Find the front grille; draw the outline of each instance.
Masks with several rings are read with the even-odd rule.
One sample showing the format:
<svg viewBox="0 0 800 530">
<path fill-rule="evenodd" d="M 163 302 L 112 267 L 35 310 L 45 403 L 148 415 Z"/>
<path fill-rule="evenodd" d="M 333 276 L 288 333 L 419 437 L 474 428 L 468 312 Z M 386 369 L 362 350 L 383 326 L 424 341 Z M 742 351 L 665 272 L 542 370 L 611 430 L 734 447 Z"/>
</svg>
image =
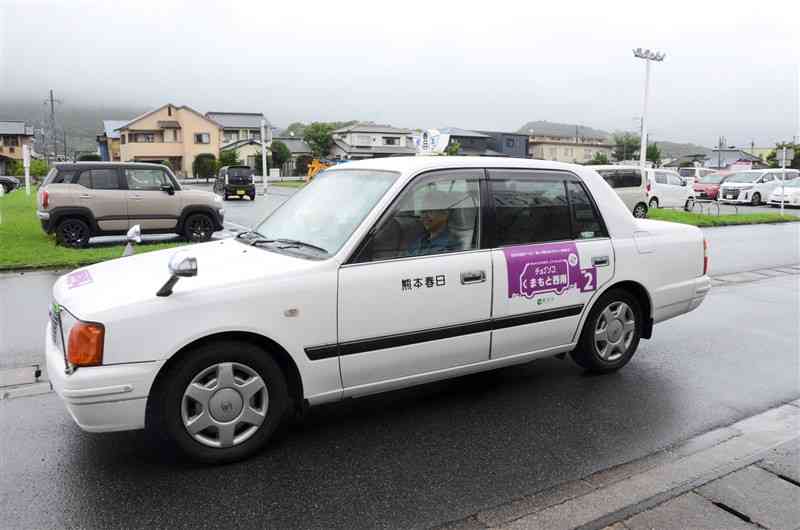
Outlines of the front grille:
<svg viewBox="0 0 800 530">
<path fill-rule="evenodd" d="M 733 189 L 724 189 L 722 198 L 725 199 L 731 198 L 736 200 L 739 196 L 741 190 L 736 188 L 731 188 Z"/>
</svg>

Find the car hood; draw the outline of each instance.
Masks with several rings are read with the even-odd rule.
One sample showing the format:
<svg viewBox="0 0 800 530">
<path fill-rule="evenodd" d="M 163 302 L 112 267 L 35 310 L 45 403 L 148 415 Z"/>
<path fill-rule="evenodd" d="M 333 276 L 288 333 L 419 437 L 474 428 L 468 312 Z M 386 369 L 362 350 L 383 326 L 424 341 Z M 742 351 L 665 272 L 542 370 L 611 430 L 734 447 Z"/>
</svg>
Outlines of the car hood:
<svg viewBox="0 0 800 530">
<path fill-rule="evenodd" d="M 223 204 L 221 200 L 216 200 L 219 198 L 215 194 L 209 191 L 198 190 L 182 189 L 179 193 L 180 199 L 184 205 L 197 204 L 202 204 L 222 208 Z"/>
<path fill-rule="evenodd" d="M 224 290 L 250 282 L 260 282 L 288 275 L 296 275 L 320 262 L 285 255 L 244 244 L 234 239 L 227 239 L 170 249 L 136 254 L 77 269 L 59 278 L 53 288 L 53 299 L 78 318 L 87 320 L 98 319 L 106 311 L 115 310 L 136 304 L 156 304 L 179 300 L 182 295 L 204 290 Z M 170 297 L 157 297 L 156 292 L 170 277 L 168 262 L 177 252 L 195 257 L 198 263 L 198 274 L 194 277 L 179 279 Z"/>
<path fill-rule="evenodd" d="M 726 182 L 721 185 L 721 186 L 725 188 L 741 188 L 754 186 L 756 184 L 753 182 L 738 183 L 730 182 L 732 183 Z"/>
<path fill-rule="evenodd" d="M 694 185 L 694 189 L 697 190 L 705 190 L 718 189 L 720 186 L 720 184 L 704 183 L 695 183 Z"/>
</svg>

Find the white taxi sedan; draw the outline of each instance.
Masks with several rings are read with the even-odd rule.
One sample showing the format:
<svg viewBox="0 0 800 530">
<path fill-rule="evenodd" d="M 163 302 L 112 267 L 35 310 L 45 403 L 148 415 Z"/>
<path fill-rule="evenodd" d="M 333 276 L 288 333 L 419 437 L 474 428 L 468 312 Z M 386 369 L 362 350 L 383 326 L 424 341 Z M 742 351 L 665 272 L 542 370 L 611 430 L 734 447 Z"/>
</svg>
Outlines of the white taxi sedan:
<svg viewBox="0 0 800 530">
<path fill-rule="evenodd" d="M 783 206 L 794 207 L 800 207 L 800 178 L 795 178 L 791 180 L 787 180 L 783 183 L 778 185 L 769 197 L 768 202 L 772 207 L 780 207 L 783 202 Z"/>
<path fill-rule="evenodd" d="M 653 337 L 653 325 L 697 308 L 710 289 L 706 245 L 699 228 L 634 218 L 614 191 L 592 168 L 537 160 L 466 157 L 404 157 L 353 162 L 328 169 L 256 227 L 238 238 L 131 256 L 75 270 L 57 280 L 46 338 L 48 370 L 54 387 L 78 425 L 89 432 L 144 428 L 200 462 L 227 462 L 247 457 L 262 448 L 287 416 L 303 407 L 405 387 L 567 353 L 584 369 L 600 373 L 614 372 L 629 362 L 641 340 Z"/>
</svg>

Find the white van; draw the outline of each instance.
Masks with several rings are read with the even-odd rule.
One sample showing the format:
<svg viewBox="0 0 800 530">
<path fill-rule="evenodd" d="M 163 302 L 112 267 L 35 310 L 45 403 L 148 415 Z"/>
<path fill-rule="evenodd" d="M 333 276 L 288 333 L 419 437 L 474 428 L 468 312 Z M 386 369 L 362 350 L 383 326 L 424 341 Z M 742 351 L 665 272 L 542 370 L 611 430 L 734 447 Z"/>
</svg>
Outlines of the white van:
<svg viewBox="0 0 800 530">
<path fill-rule="evenodd" d="M 620 197 L 628 208 L 636 218 L 646 218 L 648 209 L 648 201 L 649 183 L 648 179 L 642 177 L 641 168 L 637 166 L 605 165 L 591 166 L 591 168 L 598 172 Z"/>
<path fill-rule="evenodd" d="M 718 170 L 711 169 L 700 167 L 680 167 L 677 171 L 680 176 L 688 182 L 690 186 L 707 175 L 717 172 Z"/>
<path fill-rule="evenodd" d="M 779 187 L 784 174 L 787 181 L 798 177 L 798 169 L 759 169 L 739 171 L 730 175 L 721 186 L 718 201 L 725 203 L 747 203 L 756 206 L 767 200 L 775 189 Z"/>
</svg>

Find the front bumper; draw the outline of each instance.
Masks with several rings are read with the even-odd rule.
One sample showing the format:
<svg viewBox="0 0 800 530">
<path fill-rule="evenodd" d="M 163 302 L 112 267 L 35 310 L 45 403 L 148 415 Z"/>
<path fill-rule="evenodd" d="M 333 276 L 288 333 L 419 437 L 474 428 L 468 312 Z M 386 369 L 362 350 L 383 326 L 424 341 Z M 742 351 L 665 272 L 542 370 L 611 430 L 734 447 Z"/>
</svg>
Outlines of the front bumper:
<svg viewBox="0 0 800 530">
<path fill-rule="evenodd" d="M 62 352 L 52 340 L 51 328 L 52 324 L 48 322 L 45 336 L 47 372 L 54 390 L 64 402 L 67 410 L 80 428 L 90 432 L 103 432 L 142 429 L 145 425 L 145 408 L 150 389 L 163 361 L 78 368 L 71 374 L 66 374 L 66 364 Z"/>
</svg>

